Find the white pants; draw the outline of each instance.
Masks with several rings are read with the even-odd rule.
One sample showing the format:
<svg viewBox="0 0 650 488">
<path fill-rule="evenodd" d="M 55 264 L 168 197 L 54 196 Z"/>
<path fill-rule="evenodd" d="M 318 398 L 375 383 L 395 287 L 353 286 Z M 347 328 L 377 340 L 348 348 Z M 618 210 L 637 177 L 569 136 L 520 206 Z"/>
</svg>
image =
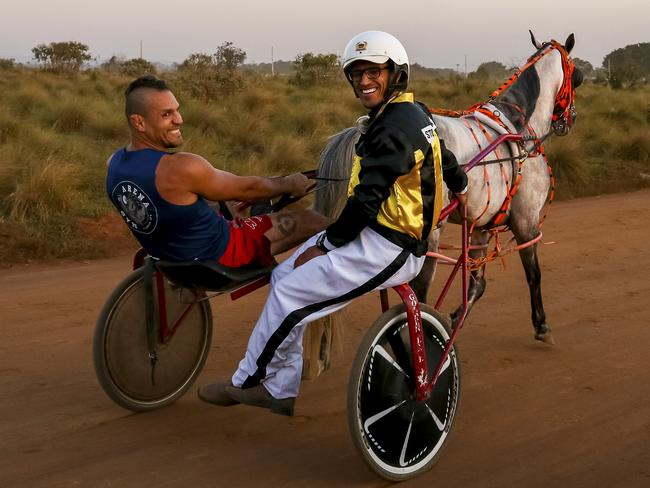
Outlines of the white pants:
<svg viewBox="0 0 650 488">
<path fill-rule="evenodd" d="M 370 291 L 388 288 L 408 282 L 416 276 L 424 262 L 424 256 L 418 258 L 366 227 L 355 240 L 322 256 L 317 257 L 294 269 L 294 261 L 306 249 L 314 244 L 318 236 L 314 236 L 300 246 L 290 257 L 275 268 L 272 274 L 269 296 L 252 333 L 245 354 L 232 378 L 233 386 L 248 388 L 262 382 L 273 397 L 280 399 L 297 396 L 301 379 L 303 360 L 302 338 L 306 324 L 343 308 L 353 299 Z"/>
</svg>

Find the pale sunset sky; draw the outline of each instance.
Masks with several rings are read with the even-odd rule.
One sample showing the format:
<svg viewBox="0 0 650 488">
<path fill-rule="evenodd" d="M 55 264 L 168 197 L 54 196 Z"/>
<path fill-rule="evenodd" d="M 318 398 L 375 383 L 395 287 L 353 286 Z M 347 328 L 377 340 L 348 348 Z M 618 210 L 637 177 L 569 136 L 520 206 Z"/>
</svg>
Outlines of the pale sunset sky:
<svg viewBox="0 0 650 488">
<path fill-rule="evenodd" d="M 270 62 L 272 51 L 275 60 L 293 60 L 299 54 L 308 52 L 341 54 L 346 42 L 354 35 L 365 30 L 384 30 L 396 36 L 406 47 L 410 60 L 428 67 L 449 68 L 472 71 L 483 61 L 498 61 L 508 65 L 519 65 L 533 50 L 528 33 L 530 27 L 541 42 L 554 38 L 562 43 L 571 32 L 575 33 L 576 43 L 573 55 L 600 66 L 605 55 L 615 49 L 639 42 L 650 42 L 650 0 L 619 0 L 612 2 L 597 0 L 563 0 L 486 2 L 477 0 L 436 0 L 351 2 L 347 0 L 307 1 L 271 0 L 186 0 L 182 2 L 165 0 L 117 0 L 97 2 L 92 0 L 0 0 L 0 58 L 13 58 L 20 62 L 31 61 L 31 48 L 38 44 L 59 41 L 78 41 L 88 45 L 93 56 L 100 62 L 114 55 L 130 58 L 139 57 L 141 40 L 144 58 L 154 62 L 170 63 L 180 62 L 194 52 L 212 53 L 226 40 L 247 52 L 246 62 Z"/>
</svg>

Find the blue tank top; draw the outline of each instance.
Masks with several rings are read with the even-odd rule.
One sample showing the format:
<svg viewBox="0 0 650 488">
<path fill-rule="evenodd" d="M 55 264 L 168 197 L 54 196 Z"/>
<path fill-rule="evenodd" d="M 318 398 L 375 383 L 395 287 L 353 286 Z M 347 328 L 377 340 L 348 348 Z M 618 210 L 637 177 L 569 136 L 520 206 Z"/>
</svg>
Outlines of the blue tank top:
<svg viewBox="0 0 650 488">
<path fill-rule="evenodd" d="M 152 149 L 128 151 L 124 148 L 119 150 L 111 157 L 107 174 L 106 187 L 109 198 L 120 214 L 133 234 L 148 254 L 161 259 L 177 261 L 202 260 L 217 260 L 224 252 L 229 240 L 229 226 L 227 221 L 206 203 L 201 196 L 191 205 L 177 205 L 164 200 L 158 192 L 155 183 L 155 173 L 160 160 L 168 153 Z"/>
</svg>

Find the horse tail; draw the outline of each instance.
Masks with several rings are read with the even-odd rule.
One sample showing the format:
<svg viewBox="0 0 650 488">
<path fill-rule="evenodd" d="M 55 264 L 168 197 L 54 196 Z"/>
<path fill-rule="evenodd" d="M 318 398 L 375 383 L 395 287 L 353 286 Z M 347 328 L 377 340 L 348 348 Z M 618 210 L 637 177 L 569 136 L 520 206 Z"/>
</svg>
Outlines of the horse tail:
<svg viewBox="0 0 650 488">
<path fill-rule="evenodd" d="M 355 153 L 355 146 L 361 134 L 359 127 L 349 127 L 330 137 L 319 157 L 318 177 L 322 179 L 318 189 L 315 194 L 314 210 L 328 217 L 337 218 L 345 205 L 347 192 L 347 182 L 349 178 Z"/>
<path fill-rule="evenodd" d="M 347 185 L 350 175 L 355 152 L 355 145 L 361 135 L 363 127 L 357 126 L 348 128 L 330 137 L 319 157 L 318 174 L 319 180 L 314 202 L 313 209 L 326 216 L 336 219 L 343 209 L 347 200 Z M 342 312 L 338 311 L 315 321 L 306 329 L 304 338 L 305 358 L 303 373 L 303 379 L 312 379 L 316 377 L 323 371 L 329 369 L 332 350 L 342 351 L 344 339 Z"/>
</svg>

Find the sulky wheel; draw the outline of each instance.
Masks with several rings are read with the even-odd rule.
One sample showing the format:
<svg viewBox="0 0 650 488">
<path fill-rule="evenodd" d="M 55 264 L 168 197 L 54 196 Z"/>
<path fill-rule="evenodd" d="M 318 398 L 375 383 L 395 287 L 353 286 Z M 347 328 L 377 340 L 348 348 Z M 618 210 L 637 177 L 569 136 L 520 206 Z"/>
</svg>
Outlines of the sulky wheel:
<svg viewBox="0 0 650 488">
<path fill-rule="evenodd" d="M 348 393 L 348 423 L 355 445 L 368 465 L 379 475 L 392 481 L 401 481 L 417 475 L 429 469 L 436 461 L 450 431 L 458 404 L 460 389 L 460 364 L 456 347 L 452 348 L 429 398 L 423 401 L 416 401 L 411 351 L 406 310 L 401 304 L 387 311 L 375 322 L 363 339 L 352 367 Z M 436 310 L 422 304 L 422 319 L 427 365 L 430 378 L 433 374 L 442 356 L 450 334 L 446 320 Z"/>
<path fill-rule="evenodd" d="M 95 331 L 93 349 L 95 370 L 101 386 L 111 399 L 124 408 L 134 411 L 146 411 L 169 405 L 185 393 L 201 371 L 210 349 L 212 333 L 212 319 L 210 306 L 207 300 L 195 301 L 198 296 L 195 290 L 174 288 L 164 279 L 167 308 L 167 316 L 170 327 L 187 309 L 191 302 L 195 302 L 179 324 L 174 334 L 167 343 L 157 345 L 157 360 L 152 372 L 147 339 L 143 271 L 141 267 L 132 273 L 119 284 L 105 304 L 98 319 Z M 154 279 L 154 297 L 157 292 Z"/>
</svg>

